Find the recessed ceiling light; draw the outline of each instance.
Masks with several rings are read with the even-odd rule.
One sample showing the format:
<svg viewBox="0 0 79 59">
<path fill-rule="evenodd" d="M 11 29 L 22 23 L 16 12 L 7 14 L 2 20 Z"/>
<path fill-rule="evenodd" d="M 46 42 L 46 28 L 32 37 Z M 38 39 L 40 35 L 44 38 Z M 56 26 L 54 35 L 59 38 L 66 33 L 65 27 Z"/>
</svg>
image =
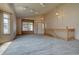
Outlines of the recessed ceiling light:
<svg viewBox="0 0 79 59">
<path fill-rule="evenodd" d="M 24 7 L 18 7 L 18 9 L 22 10 L 26 10 L 26 8 Z"/>
<path fill-rule="evenodd" d="M 44 7 L 45 7 L 44 3 L 40 3 L 41 6 Z"/>
<path fill-rule="evenodd" d="M 57 17 L 59 14 L 60 13 L 56 13 Z"/>
<path fill-rule="evenodd" d="M 23 9 L 26 10 L 25 6 Z"/>
</svg>

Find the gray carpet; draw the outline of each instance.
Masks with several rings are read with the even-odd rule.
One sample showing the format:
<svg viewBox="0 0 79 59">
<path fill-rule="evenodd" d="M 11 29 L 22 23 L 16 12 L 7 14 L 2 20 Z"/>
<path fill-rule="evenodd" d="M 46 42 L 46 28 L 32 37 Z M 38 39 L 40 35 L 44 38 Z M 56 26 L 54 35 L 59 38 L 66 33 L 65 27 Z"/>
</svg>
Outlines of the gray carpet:
<svg viewBox="0 0 79 59">
<path fill-rule="evenodd" d="M 79 53 L 79 40 L 67 41 L 60 39 L 58 39 L 46 36 L 36 35 L 25 35 L 23 36 L 18 36 L 8 48 L 3 54 L 4 55 L 78 55 Z"/>
</svg>

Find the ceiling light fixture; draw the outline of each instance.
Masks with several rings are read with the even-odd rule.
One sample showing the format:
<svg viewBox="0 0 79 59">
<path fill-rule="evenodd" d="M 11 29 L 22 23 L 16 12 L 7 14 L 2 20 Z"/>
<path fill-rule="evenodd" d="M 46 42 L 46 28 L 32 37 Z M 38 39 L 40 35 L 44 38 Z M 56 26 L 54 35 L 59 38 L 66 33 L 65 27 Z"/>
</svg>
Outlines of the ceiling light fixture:
<svg viewBox="0 0 79 59">
<path fill-rule="evenodd" d="M 58 15 L 60 14 L 56 12 L 57 17 Z"/>
<path fill-rule="evenodd" d="M 25 6 L 23 9 L 24 10 L 26 10 Z"/>
<path fill-rule="evenodd" d="M 45 7 L 45 4 L 44 3 L 40 3 L 41 6 L 44 7 Z"/>
<path fill-rule="evenodd" d="M 26 10 L 26 8 L 24 7 L 19 7 L 18 9 L 22 10 Z"/>
</svg>

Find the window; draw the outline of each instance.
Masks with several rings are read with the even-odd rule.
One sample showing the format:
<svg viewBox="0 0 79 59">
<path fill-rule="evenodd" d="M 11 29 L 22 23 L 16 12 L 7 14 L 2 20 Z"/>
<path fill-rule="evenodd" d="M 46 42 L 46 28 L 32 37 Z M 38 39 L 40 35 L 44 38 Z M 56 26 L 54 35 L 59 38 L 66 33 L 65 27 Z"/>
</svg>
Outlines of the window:
<svg viewBox="0 0 79 59">
<path fill-rule="evenodd" d="M 10 16 L 7 14 L 3 14 L 3 30 L 4 34 L 10 34 Z"/>
<path fill-rule="evenodd" d="M 31 22 L 23 22 L 23 31 L 33 31 L 33 23 Z"/>
</svg>

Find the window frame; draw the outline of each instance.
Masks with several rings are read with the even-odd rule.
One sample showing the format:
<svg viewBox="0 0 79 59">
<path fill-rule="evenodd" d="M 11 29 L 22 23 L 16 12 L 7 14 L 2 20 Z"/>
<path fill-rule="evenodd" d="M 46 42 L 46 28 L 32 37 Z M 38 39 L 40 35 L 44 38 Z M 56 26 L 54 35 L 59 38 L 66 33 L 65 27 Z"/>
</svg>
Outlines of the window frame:
<svg viewBox="0 0 79 59">
<path fill-rule="evenodd" d="M 6 13 L 3 13 L 3 19 L 2 18 L 3 21 L 3 34 L 7 35 L 11 33 L 10 30 L 10 14 Z M 5 27 L 4 29 L 5 24 L 7 24 L 8 26 L 8 30 L 7 28 L 8 32 L 5 33 Z M 8 23 L 6 23 L 4 21 L 4 19 L 7 19 L 8 21 Z M 9 17 L 4 17 L 4 15 L 5 14 Z"/>
</svg>

